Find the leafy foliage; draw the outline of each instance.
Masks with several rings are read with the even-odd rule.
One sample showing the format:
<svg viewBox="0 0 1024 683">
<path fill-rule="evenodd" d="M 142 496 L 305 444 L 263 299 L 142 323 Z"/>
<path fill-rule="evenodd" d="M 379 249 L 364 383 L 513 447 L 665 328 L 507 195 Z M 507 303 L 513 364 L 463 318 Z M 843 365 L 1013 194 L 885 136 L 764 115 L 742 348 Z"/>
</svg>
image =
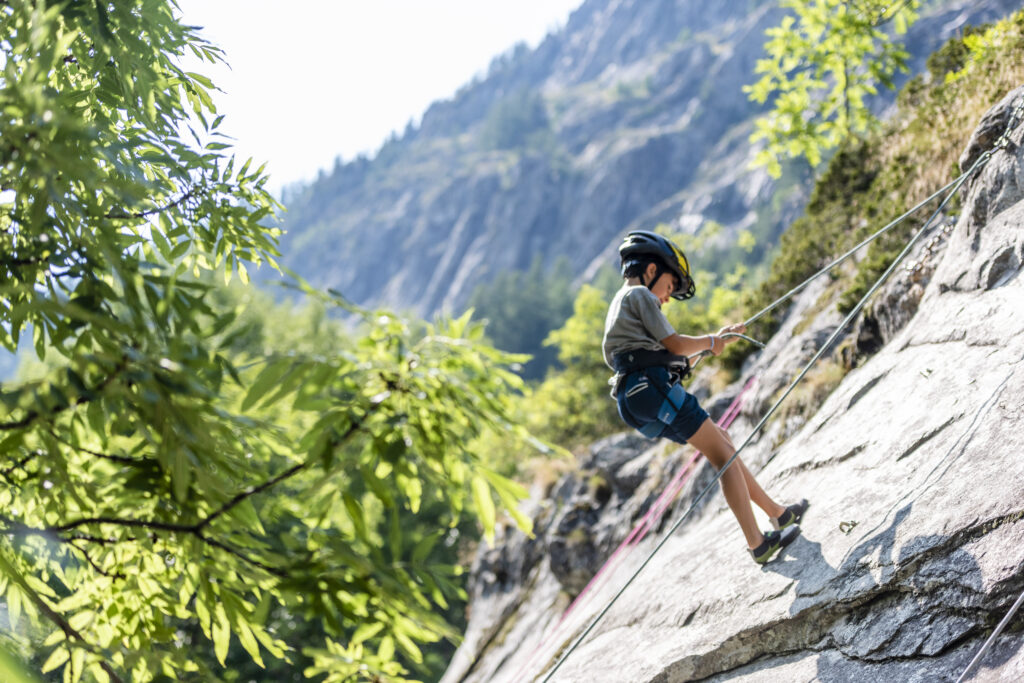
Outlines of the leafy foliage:
<svg viewBox="0 0 1024 683">
<path fill-rule="evenodd" d="M 11 0 L 0 5 L 0 41 L 4 69 L 0 85 L 0 226 L 2 283 L 0 342 L 13 351 L 21 337 L 31 333 L 39 366 L 33 376 L 0 388 L 0 586 L 13 629 L 40 628 L 40 669 L 71 680 L 211 680 L 231 657 L 242 656 L 263 667 L 269 658 L 296 662 L 296 650 L 311 643 L 286 640 L 273 615 L 287 614 L 322 625 L 325 647 L 308 649 L 308 674 L 334 680 L 402 679 L 424 658 L 422 644 L 458 636 L 433 609 L 458 595 L 458 566 L 438 561 L 437 544 L 470 511 L 492 532 L 498 506 L 513 506 L 524 490 L 494 473 L 469 446 L 486 429 L 517 432 L 509 423 L 508 394 L 522 383 L 506 366 L 521 359 L 492 349 L 467 317 L 426 325 L 354 308 L 339 298 L 301 289 L 318 303 L 305 322 L 323 335 L 294 333 L 268 343 L 267 321 L 214 286 L 213 276 L 248 282 L 248 266 L 275 262 L 277 231 L 264 226 L 279 207 L 265 190 L 266 174 L 230 157 L 203 75 L 182 72 L 176 62 L 186 50 L 214 62 L 221 53 L 175 19 L 172 2 L 56 3 Z M 364 324 L 361 336 L 342 335 L 323 314 L 340 308 Z M 437 529 L 408 522 L 427 510 Z M 217 666 L 195 654 L 211 647 Z"/>
<path fill-rule="evenodd" d="M 751 100 L 762 104 L 771 100 L 772 108 L 757 121 L 751 141 L 765 141 L 765 145 L 755 158 L 755 165 L 766 166 L 774 178 L 781 174 L 780 159 L 803 157 L 813 166 L 818 166 L 826 151 L 836 148 L 851 135 L 862 135 L 871 129 L 874 120 L 866 103 L 868 97 L 877 93 L 877 85 L 893 88 L 892 75 L 904 67 L 907 54 L 885 31 L 889 25 L 895 34 L 903 34 L 916 17 L 917 0 L 892 3 L 881 0 L 782 0 L 782 5 L 792 11 L 779 26 L 768 29 L 765 47 L 767 57 L 758 61 L 756 72 L 760 77 L 757 82 L 744 88 Z"/>
<path fill-rule="evenodd" d="M 526 427 L 531 433 L 570 449 L 622 429 L 614 403 L 609 399 L 607 380 L 609 372 L 603 361 L 601 343 L 609 299 L 600 289 L 590 285 L 582 285 L 573 304 L 573 313 L 560 328 L 552 331 L 544 342 L 546 347 L 558 349 L 558 358 L 564 369 L 550 371 L 542 382 L 530 392 L 524 402 L 526 408 Z"/>
</svg>

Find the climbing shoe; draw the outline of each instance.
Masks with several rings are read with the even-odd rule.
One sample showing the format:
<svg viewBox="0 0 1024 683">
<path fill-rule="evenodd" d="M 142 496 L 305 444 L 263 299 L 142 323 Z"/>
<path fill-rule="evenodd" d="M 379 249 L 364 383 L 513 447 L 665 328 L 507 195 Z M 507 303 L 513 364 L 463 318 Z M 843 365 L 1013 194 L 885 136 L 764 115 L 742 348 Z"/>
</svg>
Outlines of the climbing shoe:
<svg viewBox="0 0 1024 683">
<path fill-rule="evenodd" d="M 800 535 L 800 529 L 796 526 L 792 526 L 782 531 L 769 531 L 763 532 L 764 540 L 758 547 L 750 550 L 753 559 L 759 564 L 764 564 L 768 562 L 783 548 L 787 546 L 795 540 Z"/>
<path fill-rule="evenodd" d="M 771 519 L 772 526 L 776 530 L 782 530 L 794 525 L 799 525 L 809 505 L 807 499 L 802 499 L 797 503 L 787 506 L 783 514 L 776 519 Z"/>
</svg>

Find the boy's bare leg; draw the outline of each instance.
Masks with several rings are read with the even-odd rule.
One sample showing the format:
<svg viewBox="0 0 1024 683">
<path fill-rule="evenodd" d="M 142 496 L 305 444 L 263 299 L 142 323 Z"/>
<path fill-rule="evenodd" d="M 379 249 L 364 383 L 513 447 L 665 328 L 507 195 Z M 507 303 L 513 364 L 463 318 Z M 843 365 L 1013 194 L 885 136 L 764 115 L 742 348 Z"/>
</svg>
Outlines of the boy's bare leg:
<svg viewBox="0 0 1024 683">
<path fill-rule="evenodd" d="M 739 467 L 743 473 L 750 496 L 752 501 L 766 513 L 770 517 L 776 519 L 785 512 L 785 507 L 780 505 L 771 499 L 754 478 L 745 465 L 740 457 L 736 461 L 732 467 Z"/>
<path fill-rule="evenodd" d="M 743 462 L 741 458 L 737 458 L 736 462 L 731 466 L 741 468 L 751 500 L 767 514 L 772 518 L 777 518 L 785 512 L 785 507 L 778 504 L 770 498 L 758 483 Z M 727 431 L 723 428 L 717 425 L 716 426 L 731 448 L 735 451 L 735 447 Z"/>
<path fill-rule="evenodd" d="M 716 424 L 716 428 L 720 431 L 723 437 L 728 443 L 731 448 L 735 451 L 735 446 L 729 434 L 726 429 Z"/>
<path fill-rule="evenodd" d="M 743 470 L 733 464 L 723 474 L 720 481 L 725 497 L 744 534 L 748 547 L 755 548 L 761 544 L 764 539 L 752 511 L 750 495 Z M 688 442 L 704 454 L 715 468 L 720 470 L 735 452 L 728 438 L 709 417 Z"/>
</svg>

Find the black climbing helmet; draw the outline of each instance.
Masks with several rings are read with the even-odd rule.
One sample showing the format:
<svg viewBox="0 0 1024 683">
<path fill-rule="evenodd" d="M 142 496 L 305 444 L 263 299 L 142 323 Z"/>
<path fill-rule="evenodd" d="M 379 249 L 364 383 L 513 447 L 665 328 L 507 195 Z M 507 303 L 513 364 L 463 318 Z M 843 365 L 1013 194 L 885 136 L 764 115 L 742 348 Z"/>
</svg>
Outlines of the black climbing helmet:
<svg viewBox="0 0 1024 683">
<path fill-rule="evenodd" d="M 654 278 L 650 284 L 654 284 L 663 272 L 671 272 L 678 278 L 679 286 L 671 293 L 672 298 L 683 300 L 691 298 L 695 293 L 695 285 L 690 275 L 689 264 L 682 250 L 666 238 L 653 231 L 630 231 L 619 248 L 623 275 L 628 267 L 634 263 L 642 263 L 655 262 L 657 269 Z"/>
</svg>

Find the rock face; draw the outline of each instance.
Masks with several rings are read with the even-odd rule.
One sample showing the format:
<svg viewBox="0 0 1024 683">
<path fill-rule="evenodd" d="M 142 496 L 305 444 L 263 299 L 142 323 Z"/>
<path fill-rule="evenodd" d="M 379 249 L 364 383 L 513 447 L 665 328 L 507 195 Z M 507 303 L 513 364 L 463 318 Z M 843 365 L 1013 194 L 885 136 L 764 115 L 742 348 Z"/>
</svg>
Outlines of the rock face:
<svg viewBox="0 0 1024 683">
<path fill-rule="evenodd" d="M 930 263 L 926 269 L 900 271 L 888 288 L 894 304 L 911 313 L 885 316 L 876 353 L 848 374 L 809 420 L 776 420 L 744 451 L 743 458 L 770 494 L 782 501 L 810 498 L 802 536 L 778 559 L 762 568 L 750 560 L 734 519 L 718 491 L 670 537 L 662 534 L 711 475 L 707 468 L 686 488 L 659 528 L 622 556 L 563 622 L 562 612 L 688 455 L 633 436 L 619 436 L 594 445 L 581 476 L 565 478 L 539 507 L 535 540 L 510 531 L 498 547 L 482 550 L 473 574 L 470 628 L 443 681 L 539 681 L 659 544 L 663 544 L 637 578 L 551 678 L 555 681 L 936 681 L 955 681 L 1024 588 L 1024 280 L 1024 125 L 967 186 L 963 209 L 951 232 L 911 258 Z M 731 432 L 738 443 L 838 321 L 829 310 L 796 327 L 820 294 L 813 286 L 800 295 L 782 329 L 745 373 L 759 378 Z M 1018 614 L 970 680 L 1024 681 L 1024 614 Z M 1024 92 L 1022 86 L 985 117 L 999 120 Z"/>
<path fill-rule="evenodd" d="M 317 286 L 334 288 L 358 304 L 396 307 L 423 316 L 461 309 L 476 286 L 509 269 L 527 270 L 538 253 L 549 266 L 560 256 L 568 257 L 573 273 L 587 279 L 602 264 L 614 262 L 614 248 L 627 230 L 669 223 L 684 231 L 696 231 L 709 219 L 725 225 L 724 240 L 747 228 L 768 248 L 803 205 L 808 177 L 797 172 L 777 184 L 762 171 L 749 171 L 751 121 L 760 109 L 747 100 L 740 87 L 752 80 L 767 29 L 782 17 L 777 3 L 764 1 L 708 3 L 697 0 L 586 0 L 565 26 L 532 51 L 523 47 L 496 61 L 487 77 L 467 85 L 451 101 L 437 102 L 426 112 L 420 126 L 385 144 L 374 159 L 341 164 L 308 187 L 288 193 L 282 261 Z M 928 4 L 906 38 L 913 73 L 919 72 L 925 57 L 965 25 L 994 20 L 1019 5 L 1019 0 L 945 0 Z M 875 108 L 884 109 L 893 97 L 887 90 Z"/>
</svg>

